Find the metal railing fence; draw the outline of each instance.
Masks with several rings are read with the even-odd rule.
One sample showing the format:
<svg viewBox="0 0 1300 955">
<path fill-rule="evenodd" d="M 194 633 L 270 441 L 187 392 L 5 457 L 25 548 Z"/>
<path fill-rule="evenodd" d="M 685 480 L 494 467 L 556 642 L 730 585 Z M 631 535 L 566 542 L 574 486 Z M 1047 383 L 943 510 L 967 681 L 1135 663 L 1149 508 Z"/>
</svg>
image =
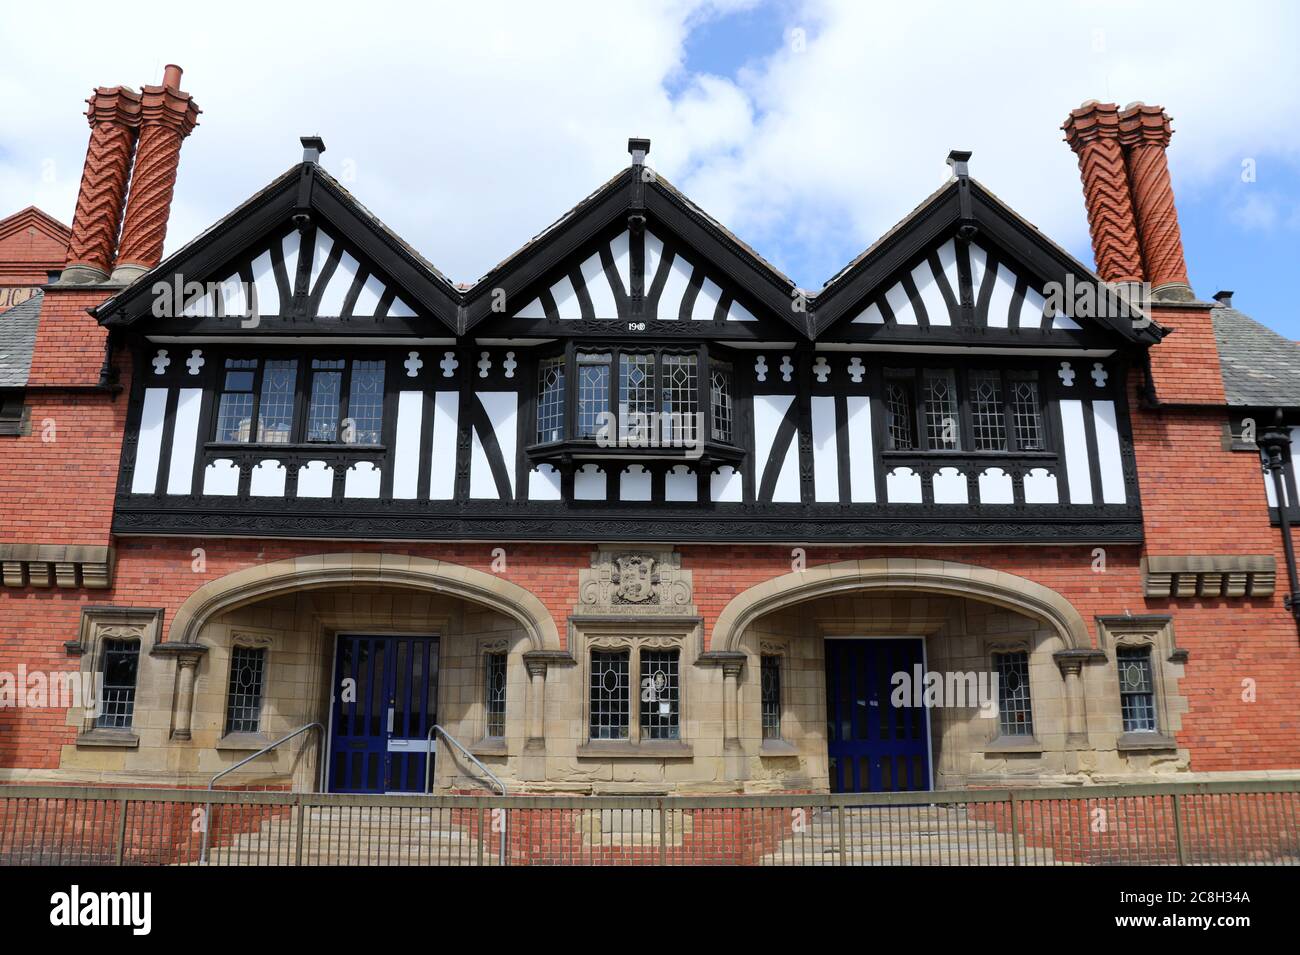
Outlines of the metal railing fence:
<svg viewBox="0 0 1300 955">
<path fill-rule="evenodd" d="M 838 795 L 802 794 L 716 796 L 391 796 L 55 786 L 0 786 L 0 865 L 1115 865 L 1300 864 L 1300 780 Z"/>
</svg>

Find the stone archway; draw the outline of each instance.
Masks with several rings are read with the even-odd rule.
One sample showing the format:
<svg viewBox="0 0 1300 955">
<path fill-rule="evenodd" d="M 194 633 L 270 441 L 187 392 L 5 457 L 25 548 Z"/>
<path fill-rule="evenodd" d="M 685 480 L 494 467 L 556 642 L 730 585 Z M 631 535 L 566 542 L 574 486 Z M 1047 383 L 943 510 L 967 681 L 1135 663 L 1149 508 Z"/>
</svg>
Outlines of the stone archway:
<svg viewBox="0 0 1300 955">
<path fill-rule="evenodd" d="M 209 582 L 193 592 L 175 613 L 168 632 L 168 644 L 194 645 L 205 622 L 220 613 L 285 592 L 362 584 L 376 584 L 453 596 L 491 608 L 516 621 L 528 636 L 533 651 L 561 651 L 556 623 L 542 602 L 528 590 L 497 576 L 461 565 L 425 558 L 390 554 L 344 553 L 285 559 L 237 571 Z"/>
<path fill-rule="evenodd" d="M 1092 643 L 1083 617 L 1063 596 L 1049 588 L 1019 576 L 964 563 L 914 558 L 882 558 L 867 560 L 840 561 L 777 577 L 743 591 L 728 603 L 712 627 L 709 646 L 711 653 L 738 652 L 743 634 L 755 620 L 773 611 L 820 597 L 853 592 L 899 590 L 951 595 L 984 601 L 1040 619 L 1054 627 L 1069 650 L 1088 650 Z"/>
</svg>

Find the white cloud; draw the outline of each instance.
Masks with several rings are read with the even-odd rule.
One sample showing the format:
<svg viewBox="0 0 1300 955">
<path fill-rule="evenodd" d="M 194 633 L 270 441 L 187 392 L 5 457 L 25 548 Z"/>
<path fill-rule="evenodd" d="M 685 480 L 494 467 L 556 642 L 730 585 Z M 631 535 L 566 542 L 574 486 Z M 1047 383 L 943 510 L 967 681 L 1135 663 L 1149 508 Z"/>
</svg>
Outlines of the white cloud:
<svg viewBox="0 0 1300 955">
<path fill-rule="evenodd" d="M 4 36 L 57 37 L 59 42 L 11 44 L 0 77 L 5 126 L 0 146 L 0 214 L 33 203 L 69 221 L 88 132 L 76 112 L 94 84 L 157 82 L 165 62 L 177 61 L 205 114 L 185 147 L 168 245 L 173 250 L 299 159 L 298 135 L 319 132 L 329 146 L 324 161 L 364 203 L 456 280 L 473 280 L 623 166 L 628 135 L 652 137 L 651 162 L 756 248 L 813 288 L 927 195 L 947 175 L 942 159 L 953 146 L 974 149 L 973 173 L 1057 239 L 1083 249 L 1087 237 L 1075 163 L 1057 128 L 1070 107 L 1089 97 L 1163 102 L 1177 118 L 1172 161 L 1179 190 L 1213 191 L 1223 175 L 1234 181 L 1243 156 L 1300 156 L 1300 66 L 1293 54 L 1299 16 L 1286 4 L 1256 5 L 1247 13 L 1208 3 L 868 4 L 817 0 L 782 7 L 786 27 L 807 31 L 803 51 L 774 34 L 771 55 L 751 62 L 738 78 L 685 74 L 685 40 L 694 25 L 745 3 L 612 4 L 598 0 L 470 5 L 317 4 L 306 18 L 297 7 L 230 1 L 204 9 L 186 4 L 177 16 L 104 18 L 101 7 L 5 9 Z"/>
</svg>

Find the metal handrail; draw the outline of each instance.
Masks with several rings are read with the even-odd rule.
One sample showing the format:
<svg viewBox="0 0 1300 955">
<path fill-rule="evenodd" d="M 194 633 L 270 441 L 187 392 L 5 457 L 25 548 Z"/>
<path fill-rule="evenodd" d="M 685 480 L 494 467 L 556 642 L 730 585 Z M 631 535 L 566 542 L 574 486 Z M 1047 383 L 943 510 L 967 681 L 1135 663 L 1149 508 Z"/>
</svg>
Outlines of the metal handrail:
<svg viewBox="0 0 1300 955">
<path fill-rule="evenodd" d="M 430 728 L 427 738 L 425 795 L 430 793 L 433 761 L 433 739 L 435 734 L 450 743 L 458 750 L 498 787 L 503 797 L 507 795 L 506 785 L 463 745 L 442 727 L 436 724 Z M 507 858 L 509 811 L 508 807 L 504 805 L 500 807 L 492 807 L 489 811 L 493 813 L 499 810 L 502 814 L 501 838 L 499 842 L 498 857 L 499 864 L 505 866 Z M 483 839 L 484 834 L 480 831 L 479 838 Z"/>
<path fill-rule="evenodd" d="M 217 780 L 262 755 L 273 750 L 282 744 L 314 728 L 319 731 L 318 744 L 323 741 L 325 729 L 320 722 L 312 722 L 302 726 L 214 775 L 209 782 L 207 789 L 212 792 Z M 205 864 L 209 838 L 211 815 L 211 802 L 205 806 L 203 837 L 201 849 L 200 862 Z M 318 791 L 324 791 L 326 770 L 323 750 L 323 746 L 318 745 L 319 779 Z"/>
<path fill-rule="evenodd" d="M 441 726 L 436 724 L 430 728 L 425 741 L 430 745 L 426 760 L 426 783 L 424 793 L 428 794 L 431 790 L 431 782 L 433 762 L 432 740 L 436 733 L 454 746 L 499 788 L 502 796 L 508 795 L 505 784 L 465 747 Z"/>
</svg>

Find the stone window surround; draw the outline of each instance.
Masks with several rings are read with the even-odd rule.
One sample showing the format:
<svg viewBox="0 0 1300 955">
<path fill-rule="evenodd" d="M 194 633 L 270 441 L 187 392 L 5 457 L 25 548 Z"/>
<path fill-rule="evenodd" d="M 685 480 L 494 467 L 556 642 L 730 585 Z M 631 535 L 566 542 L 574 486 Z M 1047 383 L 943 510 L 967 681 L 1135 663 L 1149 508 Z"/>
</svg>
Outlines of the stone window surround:
<svg viewBox="0 0 1300 955">
<path fill-rule="evenodd" d="M 1116 651 L 1118 647 L 1149 647 L 1151 651 L 1157 728 L 1155 732 L 1123 732 L 1117 737 L 1116 748 L 1122 752 L 1135 752 L 1178 749 L 1172 730 L 1170 699 L 1175 689 L 1171 684 L 1173 677 L 1167 670 L 1168 664 L 1184 664 L 1188 658 L 1188 651 L 1177 646 L 1174 636 L 1172 618 L 1168 615 L 1142 615 L 1129 617 L 1097 617 L 1099 647 L 1105 654 L 1117 707 L 1119 698 L 1118 662 Z"/>
<path fill-rule="evenodd" d="M 984 746 L 984 752 L 989 755 L 1019 754 L 1041 756 L 1045 749 L 1039 738 L 1040 720 L 1035 708 L 1036 695 L 1034 691 L 1033 668 L 1034 649 L 1029 640 L 1009 640 L 987 639 L 982 643 L 981 654 L 988 662 L 990 674 L 997 672 L 994 656 L 1015 653 L 1026 653 L 1030 684 L 1029 701 L 1034 733 L 1028 736 L 1013 736 L 1002 733 L 1000 719 L 993 719 L 992 735 Z"/>
<path fill-rule="evenodd" d="M 574 617 L 570 618 L 570 632 L 574 656 L 580 668 L 579 687 L 581 698 L 582 741 L 577 750 L 578 759 L 656 758 L 693 759 L 693 746 L 686 736 L 692 681 L 691 669 L 696 660 L 694 649 L 698 644 L 702 620 L 697 617 Z M 678 722 L 682 739 L 643 741 L 639 739 L 639 662 L 641 649 L 678 649 L 679 708 Z M 593 740 L 589 738 L 591 655 L 592 650 L 630 651 L 631 696 L 628 740 Z"/>
<path fill-rule="evenodd" d="M 786 757 L 799 755 L 798 745 L 788 739 L 786 733 L 792 722 L 793 716 L 789 708 L 789 696 L 786 692 L 790 654 L 789 642 L 785 640 L 762 639 L 759 644 L 758 665 L 754 669 L 759 681 L 758 688 L 760 711 L 760 733 L 761 727 L 762 686 L 761 680 L 762 657 L 776 657 L 779 661 L 779 686 L 778 690 L 780 702 L 779 722 L 781 733 L 780 737 L 774 739 L 762 738 L 760 744 L 760 757 Z"/>
<path fill-rule="evenodd" d="M 222 733 L 216 744 L 216 750 L 245 751 L 255 751 L 263 748 L 274 741 L 266 731 L 266 704 L 271 699 L 272 679 L 272 664 L 276 639 L 278 632 L 241 626 L 231 629 L 229 640 L 226 646 L 227 653 L 226 668 L 222 685 L 225 693 L 225 703 L 222 713 Z M 255 733 L 229 733 L 224 730 L 229 710 L 230 667 L 233 660 L 233 650 L 237 647 L 263 649 L 267 652 L 263 672 L 263 681 L 259 722 L 259 731 Z"/>
<path fill-rule="evenodd" d="M 510 659 L 510 639 L 502 637 L 490 637 L 477 640 L 475 646 L 475 661 L 474 676 L 478 705 L 478 717 L 476 721 L 479 728 L 478 739 L 468 748 L 475 756 L 508 755 L 507 734 L 500 737 L 487 736 L 487 657 L 492 654 L 504 654 L 506 658 L 506 697 L 505 704 L 507 708 L 506 728 L 508 732 L 509 681 Z"/>
<path fill-rule="evenodd" d="M 140 647 L 137 674 L 137 702 L 139 683 L 139 671 L 159 641 L 164 615 L 163 608 L 139 608 L 99 605 L 87 605 L 82 608 L 78 639 L 64 643 L 69 655 L 80 655 L 80 671 L 84 677 L 93 677 L 99 670 L 102 653 L 102 644 L 105 639 L 139 639 Z M 91 747 L 135 748 L 139 747 L 139 737 L 133 728 L 109 728 L 96 726 L 94 717 L 87 715 L 83 707 L 75 745 Z"/>
</svg>

